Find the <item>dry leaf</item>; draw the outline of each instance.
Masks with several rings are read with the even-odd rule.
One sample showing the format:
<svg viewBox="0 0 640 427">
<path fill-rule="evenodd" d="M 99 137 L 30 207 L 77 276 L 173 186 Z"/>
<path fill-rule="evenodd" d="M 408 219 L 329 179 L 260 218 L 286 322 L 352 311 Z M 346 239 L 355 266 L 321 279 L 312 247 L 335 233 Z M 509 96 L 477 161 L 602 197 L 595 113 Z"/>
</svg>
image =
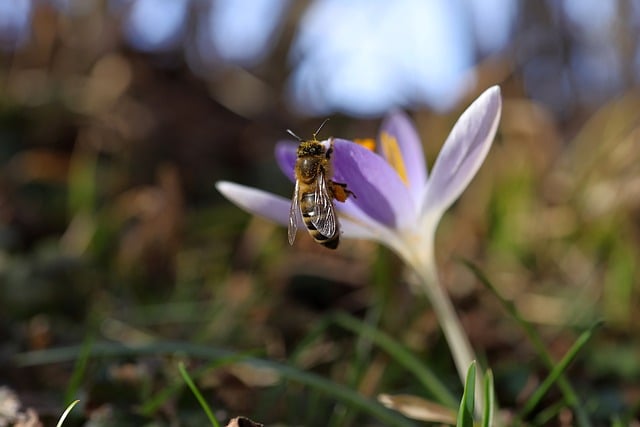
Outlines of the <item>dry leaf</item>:
<svg viewBox="0 0 640 427">
<path fill-rule="evenodd" d="M 456 414 L 452 409 L 419 397 L 411 395 L 394 395 L 382 394 L 378 396 L 378 401 L 388 408 L 395 410 L 408 417 L 414 419 L 424 421 L 452 424 L 456 424 Z"/>
</svg>

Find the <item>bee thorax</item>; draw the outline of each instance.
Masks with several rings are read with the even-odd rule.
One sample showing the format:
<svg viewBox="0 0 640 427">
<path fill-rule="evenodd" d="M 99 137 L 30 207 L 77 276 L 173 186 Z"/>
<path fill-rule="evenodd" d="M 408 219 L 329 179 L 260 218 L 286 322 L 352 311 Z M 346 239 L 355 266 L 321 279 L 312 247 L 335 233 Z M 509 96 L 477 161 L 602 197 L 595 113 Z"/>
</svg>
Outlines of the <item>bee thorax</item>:
<svg viewBox="0 0 640 427">
<path fill-rule="evenodd" d="M 305 158 L 298 159 L 297 171 L 300 180 L 304 181 L 306 183 L 310 183 L 316 180 L 320 169 L 323 167 L 323 160 L 321 159 L 310 157 Z"/>
</svg>

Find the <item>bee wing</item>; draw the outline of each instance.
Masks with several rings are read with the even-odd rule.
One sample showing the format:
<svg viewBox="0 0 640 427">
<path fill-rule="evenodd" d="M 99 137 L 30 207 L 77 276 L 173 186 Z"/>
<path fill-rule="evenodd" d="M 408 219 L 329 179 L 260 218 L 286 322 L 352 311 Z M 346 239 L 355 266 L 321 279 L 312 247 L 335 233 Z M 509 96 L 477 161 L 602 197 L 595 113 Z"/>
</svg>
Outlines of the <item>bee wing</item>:
<svg viewBox="0 0 640 427">
<path fill-rule="evenodd" d="M 299 182 L 296 180 L 294 192 L 291 204 L 289 213 L 288 226 L 288 241 L 290 245 L 293 245 L 296 237 L 298 221 L 299 203 Z"/>
<path fill-rule="evenodd" d="M 328 238 L 334 237 L 338 230 L 336 213 L 331 196 L 328 189 L 326 180 L 323 172 L 321 171 L 318 175 L 316 188 L 314 193 L 317 210 L 317 214 L 312 217 L 311 221 L 319 233 Z"/>
</svg>

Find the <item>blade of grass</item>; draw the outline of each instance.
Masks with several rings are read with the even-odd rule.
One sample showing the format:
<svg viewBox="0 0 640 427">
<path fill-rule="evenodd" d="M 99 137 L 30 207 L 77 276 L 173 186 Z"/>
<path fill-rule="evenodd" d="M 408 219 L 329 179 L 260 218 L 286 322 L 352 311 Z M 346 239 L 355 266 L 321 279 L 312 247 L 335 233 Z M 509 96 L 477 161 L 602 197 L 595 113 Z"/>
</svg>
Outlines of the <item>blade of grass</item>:
<svg viewBox="0 0 640 427">
<path fill-rule="evenodd" d="M 564 401 L 560 401 L 555 403 L 550 406 L 539 411 L 531 423 L 534 426 L 538 426 L 553 425 L 552 420 L 559 415 L 562 410 L 566 409 L 566 405 Z"/>
<path fill-rule="evenodd" d="M 481 425 L 483 427 L 489 427 L 493 426 L 493 421 L 495 409 L 495 397 L 493 377 L 492 371 L 488 370 L 485 376 L 484 383 L 484 394 L 485 396 L 482 420 Z"/>
<path fill-rule="evenodd" d="M 167 386 L 145 402 L 140 409 L 140 413 L 146 416 L 150 416 L 154 413 L 170 398 L 183 389 L 185 385 L 185 381 L 176 381 L 176 382 Z M 217 368 L 244 360 L 249 354 L 237 354 L 230 357 L 220 358 L 197 369 L 191 376 L 196 379 L 208 372 Z"/>
<path fill-rule="evenodd" d="M 71 402 L 77 395 L 78 390 L 82 382 L 91 354 L 91 350 L 93 343 L 93 336 L 88 336 L 83 343 L 73 369 L 70 380 L 65 392 L 64 402 Z"/>
<path fill-rule="evenodd" d="M 357 334 L 356 341 L 353 346 L 354 350 L 354 354 L 349 363 L 347 373 L 347 385 L 354 389 L 360 390 L 370 368 L 377 369 L 373 362 L 374 356 L 373 349 L 375 344 L 367 334 Z M 353 425 L 358 413 L 345 406 L 341 411 L 334 411 L 329 427 L 336 426 L 335 427 Z M 362 324 L 369 326 L 371 329 L 378 330 L 377 325 L 379 323 L 382 313 L 379 306 L 372 306 L 367 312 Z"/>
<path fill-rule="evenodd" d="M 378 346 L 386 352 L 392 357 L 408 371 L 412 373 L 416 378 L 435 399 L 440 403 L 453 408 L 457 407 L 457 402 L 451 393 L 437 377 L 434 373 L 430 370 L 416 357 L 399 343 L 386 334 L 368 325 L 353 317 L 343 313 L 336 313 L 331 317 L 336 324 L 361 336 L 367 336 Z"/>
<path fill-rule="evenodd" d="M 304 415 L 304 425 L 316 425 L 318 422 L 314 422 L 316 417 L 317 416 L 322 413 L 321 408 L 321 398 L 320 393 L 313 391 L 308 398 L 308 409 Z"/>
<path fill-rule="evenodd" d="M 459 408 L 456 425 L 458 427 L 474 427 L 474 410 L 475 394 L 476 372 L 476 364 L 474 360 L 468 368 L 464 389 Z"/>
<path fill-rule="evenodd" d="M 57 424 L 56 423 L 56 427 L 61 427 L 66 418 L 71 411 L 75 405 L 79 403 L 79 400 L 75 400 L 68 405 L 66 409 L 61 416 Z"/>
<path fill-rule="evenodd" d="M 617 416 L 615 416 L 611 423 L 611 427 L 623 427 L 628 424 L 623 423 L 622 419 Z"/>
<path fill-rule="evenodd" d="M 337 401 L 350 405 L 377 419 L 382 423 L 390 427 L 409 427 L 415 425 L 401 415 L 384 407 L 376 401 L 366 398 L 355 391 L 326 379 L 318 375 L 300 370 L 294 367 L 280 363 L 248 356 L 244 361 L 258 367 L 274 369 L 281 377 L 307 386 L 333 398 Z M 237 353 L 225 349 L 188 343 L 160 341 L 146 344 L 125 346 L 121 344 L 103 342 L 94 344 L 91 350 L 92 357 L 108 358 L 141 356 L 151 354 L 155 355 L 179 353 L 191 357 L 198 357 L 204 359 L 214 359 L 229 357 Z M 25 366 L 64 362 L 75 360 L 79 351 L 78 345 L 53 349 L 43 350 L 19 354 L 15 356 L 16 363 Z"/>
<path fill-rule="evenodd" d="M 295 365 L 295 364 L 299 363 L 299 359 L 302 354 L 315 342 L 319 339 L 328 328 L 331 324 L 331 320 L 329 317 L 325 317 L 314 323 L 314 325 L 309 332 L 307 332 L 300 342 L 295 348 L 292 352 L 289 358 L 289 362 Z"/>
<path fill-rule="evenodd" d="M 521 316 L 512 302 L 507 300 L 501 295 L 493 284 L 475 264 L 465 259 L 459 259 L 460 262 L 467 267 L 486 288 L 496 297 L 503 307 L 520 325 L 531 342 L 538 355 L 549 370 L 553 370 L 555 366 L 555 362 L 547 350 L 540 336 L 532 325 Z M 577 425 L 583 427 L 591 427 L 591 423 L 586 412 L 583 408 L 579 398 L 573 387 L 563 373 L 558 379 L 558 386 L 566 402 L 573 410 L 576 416 Z"/>
<path fill-rule="evenodd" d="M 556 382 L 574 359 L 580 350 L 586 345 L 593 335 L 594 331 L 601 326 L 603 322 L 597 322 L 581 334 L 569 350 L 556 366 L 553 368 L 549 374 L 527 401 L 518 415 L 517 419 L 522 420 L 536 407 L 542 398 L 548 391 L 552 385 Z"/>
<path fill-rule="evenodd" d="M 373 342 L 365 334 L 359 334 L 358 339 L 354 346 L 356 358 L 349 367 L 347 378 L 347 385 L 354 389 L 359 389 L 359 384 L 366 370 L 370 365 L 369 361 Z M 301 354 L 307 349 L 323 335 L 329 327 L 335 325 L 332 314 L 327 315 L 329 316 L 324 316 L 305 336 L 303 340 L 294 350 L 289 360 L 295 365 Z M 352 424 L 353 419 L 359 414 L 355 411 L 349 410 L 348 406 L 337 407 L 333 410 L 329 419 L 324 421 L 329 427 L 333 426 L 348 425 Z M 369 311 L 367 317 L 373 317 L 376 323 L 379 318 L 379 310 L 374 309 Z"/>
<path fill-rule="evenodd" d="M 328 315 L 319 320 L 304 337 L 300 343 L 296 347 L 289 358 L 289 362 L 293 365 L 299 365 L 300 359 L 304 352 L 310 348 L 312 344 L 319 340 L 333 323 L 331 315 Z M 339 425 L 349 413 L 342 404 L 341 406 L 334 408 L 329 417 L 325 416 L 323 421 L 327 426 L 331 427 L 335 425 Z M 304 425 L 310 425 L 314 415 L 309 412 L 318 412 L 316 411 L 308 411 L 305 417 L 309 421 Z M 319 400 L 318 393 L 314 393 L 316 400 Z M 313 404 L 308 407 L 314 408 Z M 357 387 L 353 386 L 351 387 L 355 389 Z M 355 414 L 353 411 L 351 414 Z"/>
<path fill-rule="evenodd" d="M 182 361 L 178 363 L 178 369 L 183 379 L 194 395 L 200 404 L 210 421 L 213 427 L 221 427 L 213 414 L 211 409 L 191 378 L 188 373 Z"/>
</svg>

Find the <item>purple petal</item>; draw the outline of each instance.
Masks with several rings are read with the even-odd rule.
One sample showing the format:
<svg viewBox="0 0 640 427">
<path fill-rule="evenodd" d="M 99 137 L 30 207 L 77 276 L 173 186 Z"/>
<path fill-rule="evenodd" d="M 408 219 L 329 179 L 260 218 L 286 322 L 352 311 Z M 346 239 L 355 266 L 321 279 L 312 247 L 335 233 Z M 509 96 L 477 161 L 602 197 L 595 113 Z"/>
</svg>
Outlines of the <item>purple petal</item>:
<svg viewBox="0 0 640 427">
<path fill-rule="evenodd" d="M 216 184 L 216 188 L 228 199 L 243 209 L 253 214 L 264 217 L 284 226 L 288 226 L 288 217 L 291 200 L 257 189 L 226 181 L 221 181 Z M 340 229 L 343 237 L 348 238 L 357 238 L 371 240 L 380 240 L 380 235 L 375 228 L 365 221 L 361 221 L 356 217 L 352 220 L 340 217 L 339 221 Z M 305 226 L 299 215 L 298 217 L 298 226 L 299 230 L 305 230 Z"/>
<path fill-rule="evenodd" d="M 334 166 L 334 181 L 344 183 L 357 196 L 340 208 L 348 214 L 351 203 L 362 212 L 379 223 L 392 228 L 403 228 L 415 221 L 416 217 L 416 207 L 407 188 L 393 168 L 379 155 L 359 145 L 349 141 L 335 138 L 332 161 Z"/>
<path fill-rule="evenodd" d="M 382 157 L 350 141 L 338 139 L 334 139 L 334 152 L 331 158 L 334 169 L 334 179 L 338 182 L 347 184 L 348 188 L 355 193 L 357 198 L 351 198 L 345 203 L 335 202 L 335 206 L 340 212 L 373 229 L 382 224 L 393 228 L 402 226 L 408 222 L 414 220 L 416 215 L 415 206 L 408 191 L 397 174 Z M 280 167 L 287 176 L 294 181 L 293 170 L 295 165 L 297 144 L 289 141 L 281 141 L 275 147 L 275 157 Z M 329 144 L 329 140 L 325 140 L 324 144 Z M 353 150 L 358 151 L 354 156 Z M 401 201 L 396 203 L 397 197 Z M 357 186 L 361 187 L 354 190 Z"/>
<path fill-rule="evenodd" d="M 435 163 L 424 197 L 422 208 L 423 215 L 429 212 L 441 215 L 461 194 L 470 182 L 483 162 L 490 148 L 498 126 L 501 110 L 501 98 L 499 86 L 493 86 L 480 95 L 460 117 L 443 146 Z"/>
<path fill-rule="evenodd" d="M 359 223 L 364 225 L 366 231 L 356 231 L 363 227 L 358 226 L 353 223 L 353 226 L 349 225 L 341 228 L 346 235 L 351 235 L 351 237 L 364 238 L 372 238 L 368 236 L 369 230 L 377 228 L 379 224 L 364 213 L 354 202 L 355 198 L 350 198 L 345 203 L 337 202 L 334 203 L 339 213 L 345 214 Z M 293 181 L 295 180 L 293 173 L 297 156 L 296 150 L 298 144 L 287 141 L 282 141 L 276 144 L 275 153 L 276 160 L 283 172 Z M 328 147 L 331 140 L 326 140 L 322 143 Z M 332 158 L 332 162 L 335 161 L 335 152 Z"/>
<path fill-rule="evenodd" d="M 258 189 L 226 181 L 221 181 L 216 183 L 216 187 L 221 194 L 234 203 L 245 210 L 253 214 L 265 217 L 279 224 L 286 226 L 288 223 L 289 211 L 291 204 L 291 199 L 287 199 Z M 299 226 L 304 227 L 301 218 L 299 218 Z"/>
<path fill-rule="evenodd" d="M 385 133 L 392 137 L 397 141 L 403 161 L 409 187 L 414 200 L 419 201 L 424 193 L 428 174 L 424 156 L 423 147 L 417 132 L 410 118 L 403 111 L 397 110 L 387 115 L 381 127 L 379 137 L 378 151 L 384 156 L 380 139 L 382 138 Z"/>
<path fill-rule="evenodd" d="M 290 141 L 281 141 L 276 144 L 275 151 L 275 157 L 278 164 L 283 173 L 292 181 L 295 181 L 294 173 L 294 169 L 297 156 L 297 149 L 298 143 Z"/>
</svg>

